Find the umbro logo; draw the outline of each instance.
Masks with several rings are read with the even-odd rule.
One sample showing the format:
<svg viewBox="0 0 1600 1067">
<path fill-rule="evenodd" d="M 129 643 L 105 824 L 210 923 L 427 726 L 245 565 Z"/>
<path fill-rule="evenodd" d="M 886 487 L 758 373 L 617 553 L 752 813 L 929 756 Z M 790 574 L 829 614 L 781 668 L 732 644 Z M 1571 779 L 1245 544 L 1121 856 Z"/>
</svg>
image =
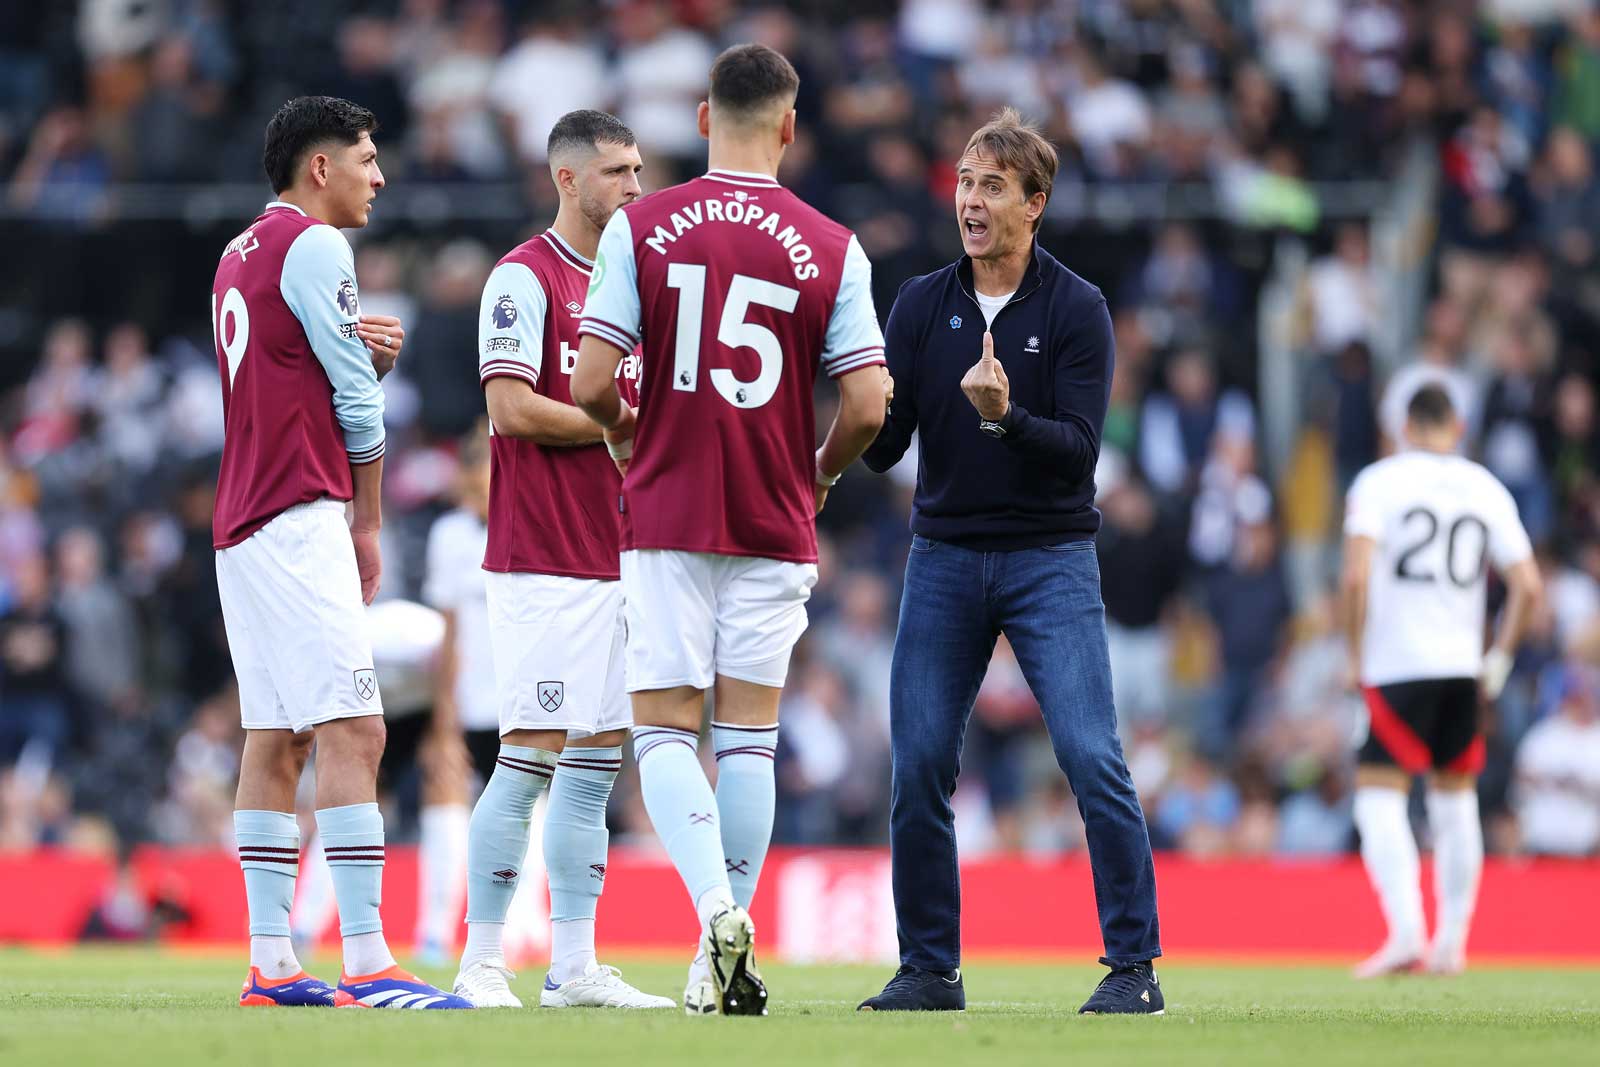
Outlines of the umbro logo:
<svg viewBox="0 0 1600 1067">
<path fill-rule="evenodd" d="M 1037 353 L 1040 349 L 1040 338 L 1036 336 L 1030 336 L 1027 341 L 1025 352 L 1032 353 Z"/>
<path fill-rule="evenodd" d="M 503 883 L 508 883 L 514 880 L 517 876 L 518 872 L 510 868 L 506 868 L 491 873 Z"/>
<path fill-rule="evenodd" d="M 564 306 L 575 316 L 579 316 L 581 314 L 583 307 L 579 302 L 571 301 Z"/>
</svg>

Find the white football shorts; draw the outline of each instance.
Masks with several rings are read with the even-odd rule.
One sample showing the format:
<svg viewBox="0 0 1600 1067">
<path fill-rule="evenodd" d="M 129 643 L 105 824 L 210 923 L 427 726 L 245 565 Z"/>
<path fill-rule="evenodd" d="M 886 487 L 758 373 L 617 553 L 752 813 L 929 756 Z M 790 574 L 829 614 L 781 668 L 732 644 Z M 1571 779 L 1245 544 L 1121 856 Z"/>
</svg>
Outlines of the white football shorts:
<svg viewBox="0 0 1600 1067">
<path fill-rule="evenodd" d="M 621 575 L 627 614 L 627 690 L 631 692 L 687 686 L 710 689 L 717 674 L 774 688 L 785 684 L 792 649 L 807 626 L 806 604 L 819 572 L 815 564 L 682 551 L 645 549 L 622 552 Z"/>
<path fill-rule="evenodd" d="M 500 734 L 515 730 L 564 730 L 574 739 L 632 727 L 631 706 L 623 685 L 623 653 L 625 636 L 621 582 L 528 573 L 485 572 L 490 640 L 497 685 Z"/>
<path fill-rule="evenodd" d="M 343 501 L 323 499 L 288 508 L 243 542 L 216 552 L 219 594 L 240 696 L 242 726 L 246 729 L 285 729 L 300 732 L 334 719 L 382 714 L 383 708 L 375 670 L 357 566 Z"/>
</svg>

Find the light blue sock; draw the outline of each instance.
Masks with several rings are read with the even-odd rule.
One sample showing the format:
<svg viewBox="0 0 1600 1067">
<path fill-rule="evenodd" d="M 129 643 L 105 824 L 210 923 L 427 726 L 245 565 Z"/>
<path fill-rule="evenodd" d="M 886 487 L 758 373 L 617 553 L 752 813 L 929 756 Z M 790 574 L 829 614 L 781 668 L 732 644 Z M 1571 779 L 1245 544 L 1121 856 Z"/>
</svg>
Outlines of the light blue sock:
<svg viewBox="0 0 1600 1067">
<path fill-rule="evenodd" d="M 606 825 L 606 808 L 616 778 L 621 768 L 621 747 L 569 749 L 561 755 L 550 789 L 550 798 L 544 824 L 543 847 L 549 882 L 551 921 L 555 923 L 594 918 L 607 864 L 608 831 Z"/>
<path fill-rule="evenodd" d="M 551 931 L 551 980 L 559 984 L 582 975 L 595 960 L 595 914 L 606 871 L 609 834 L 606 825 L 606 806 L 622 763 L 620 747 L 568 749 L 562 754 L 551 786 L 542 838 L 549 884 Z"/>
<path fill-rule="evenodd" d="M 538 797 L 550 783 L 558 758 L 556 752 L 502 744 L 495 769 L 475 806 L 469 826 L 467 869 L 467 922 L 503 924 L 519 880 L 528 848 L 532 813 Z"/>
<path fill-rule="evenodd" d="M 289 917 L 294 896 L 299 860 L 299 831 L 295 816 L 291 813 L 263 810 L 234 811 L 235 835 L 246 891 L 251 937 L 290 937 Z"/>
<path fill-rule="evenodd" d="M 758 727 L 712 722 L 712 735 L 718 770 L 716 798 L 721 820 L 721 834 L 729 883 L 739 906 L 749 909 L 771 840 L 775 806 L 775 754 L 778 738 L 778 726 Z"/>
<path fill-rule="evenodd" d="M 723 854 L 716 799 L 697 757 L 697 734 L 672 728 L 651 726 L 635 728 L 633 735 L 643 799 L 653 825 L 696 906 L 703 924 L 716 903 L 733 900 Z"/>
<path fill-rule="evenodd" d="M 382 813 L 375 802 L 317 810 L 317 825 L 333 882 L 340 920 L 340 933 L 344 937 L 381 932 L 380 904 L 384 864 L 384 834 Z"/>
</svg>

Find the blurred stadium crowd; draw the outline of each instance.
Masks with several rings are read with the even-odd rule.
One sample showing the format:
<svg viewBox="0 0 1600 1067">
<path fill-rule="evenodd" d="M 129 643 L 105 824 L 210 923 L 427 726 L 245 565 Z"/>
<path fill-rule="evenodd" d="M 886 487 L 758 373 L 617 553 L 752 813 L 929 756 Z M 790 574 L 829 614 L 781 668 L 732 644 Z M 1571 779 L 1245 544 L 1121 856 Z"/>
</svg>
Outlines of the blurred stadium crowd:
<svg viewBox="0 0 1600 1067">
<path fill-rule="evenodd" d="M 1600 12 L 1582 0 L 1502 0 L 1486 5 L 1365 0 L 857 0 L 783 5 L 711 0 L 415 0 L 369 3 L 84 0 L 0 9 L 0 192 L 10 265 L 0 271 L 0 849 L 49 842 L 108 848 L 147 840 L 226 843 L 241 734 L 215 585 L 209 523 L 221 404 L 203 297 L 219 250 L 265 198 L 258 149 L 266 116 L 297 91 L 344 94 L 377 111 L 388 189 L 356 246 L 364 309 L 401 316 L 410 331 L 400 370 L 390 377 L 385 595 L 419 597 L 427 528 L 453 501 L 455 443 L 483 415 L 474 357 L 480 287 L 495 259 L 554 215 L 542 143 L 556 116 L 578 106 L 613 108 L 641 137 L 648 189 L 697 173 L 704 155 L 692 121 L 712 56 L 728 42 L 759 39 L 786 51 L 801 72 L 801 133 L 781 177 L 807 200 L 856 228 L 873 262 L 880 315 L 904 279 L 955 258 L 951 169 L 970 130 L 1001 102 L 1019 106 L 1062 147 L 1062 172 L 1042 240 L 1111 299 L 1119 354 L 1099 480 L 1104 586 L 1124 740 L 1157 846 L 1201 854 L 1331 854 L 1351 848 L 1350 780 L 1360 707 L 1341 686 L 1345 653 L 1332 595 L 1343 487 L 1393 440 L 1409 382 L 1444 380 L 1470 419 L 1469 449 L 1511 487 L 1541 554 L 1550 595 L 1491 722 L 1491 761 L 1481 789 L 1492 852 L 1600 853 L 1600 424 L 1594 389 L 1600 340 Z M 778 839 L 789 843 L 877 843 L 886 839 L 888 677 L 915 464 L 909 458 L 887 478 L 851 470 L 823 514 L 823 572 L 783 706 Z M 963 849 L 1081 849 L 1081 826 L 1015 662 L 1003 642 L 977 700 L 957 800 Z M 1437 162 L 1437 223 L 1424 324 L 1394 368 L 1373 355 L 1393 297 L 1373 265 L 1362 189 L 1381 188 L 1416 143 Z M 1293 320 L 1305 400 L 1289 454 L 1263 462 L 1256 312 L 1282 236 L 1312 248 Z M 636 788 L 625 777 L 614 799 L 614 830 L 649 835 Z M 205 190 L 249 183 L 254 201 L 220 219 Z M 415 774 L 393 781 L 397 820 L 415 809 Z M 507 218 L 472 210 L 513 190 Z"/>
</svg>

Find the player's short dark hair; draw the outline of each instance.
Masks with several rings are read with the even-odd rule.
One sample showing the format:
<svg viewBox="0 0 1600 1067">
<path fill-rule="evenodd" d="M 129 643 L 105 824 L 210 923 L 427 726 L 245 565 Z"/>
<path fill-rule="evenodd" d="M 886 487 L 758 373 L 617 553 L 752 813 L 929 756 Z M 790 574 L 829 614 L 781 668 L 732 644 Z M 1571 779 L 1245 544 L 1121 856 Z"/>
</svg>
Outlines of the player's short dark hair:
<svg viewBox="0 0 1600 1067">
<path fill-rule="evenodd" d="M 976 154 L 994 159 L 1000 166 L 1015 173 L 1022 184 L 1025 200 L 1042 191 L 1048 203 L 1059 163 L 1057 150 L 1038 128 L 1025 122 L 1018 111 L 1009 106 L 994 114 L 991 120 L 972 134 L 963 154 Z M 1042 212 L 1033 227 L 1036 231 L 1043 218 Z"/>
<path fill-rule="evenodd" d="M 559 152 L 580 149 L 592 150 L 601 144 L 613 144 L 628 147 L 636 144 L 635 135 L 629 127 L 616 117 L 608 113 L 590 109 L 581 109 L 566 113 L 554 124 L 547 141 L 547 157 L 553 159 Z"/>
<path fill-rule="evenodd" d="M 267 124 L 263 156 L 263 166 L 274 193 L 281 193 L 293 185 L 296 171 L 306 152 L 319 144 L 332 141 L 347 146 L 355 144 L 363 132 L 370 135 L 378 129 L 378 121 L 371 111 L 348 100 L 327 96 L 300 96 L 286 102 Z"/>
<path fill-rule="evenodd" d="M 1435 384 L 1427 384 L 1418 389 L 1407 404 L 1407 417 L 1409 422 L 1422 427 L 1441 427 L 1449 424 L 1456 416 L 1455 407 L 1447 391 L 1443 386 Z"/>
<path fill-rule="evenodd" d="M 790 106 L 798 90 L 800 79 L 792 64 L 780 53 L 765 45 L 751 43 L 729 47 L 716 58 L 710 73 L 709 99 L 718 110 L 735 118 L 748 117 L 777 102 Z"/>
</svg>

